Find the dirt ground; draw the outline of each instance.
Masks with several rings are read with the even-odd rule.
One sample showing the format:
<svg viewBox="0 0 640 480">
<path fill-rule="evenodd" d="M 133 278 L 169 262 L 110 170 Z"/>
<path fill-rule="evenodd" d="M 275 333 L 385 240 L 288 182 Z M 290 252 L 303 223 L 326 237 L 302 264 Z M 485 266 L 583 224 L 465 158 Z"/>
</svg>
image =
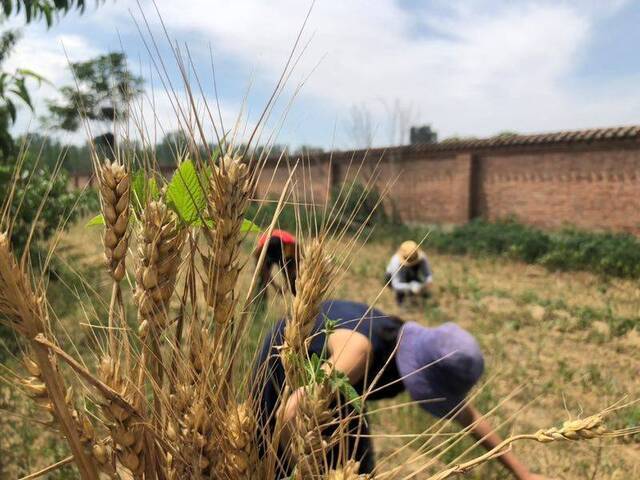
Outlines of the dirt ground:
<svg viewBox="0 0 640 480">
<path fill-rule="evenodd" d="M 382 277 L 387 260 L 393 252 L 393 245 L 375 243 L 360 247 L 345 257 L 345 267 L 332 293 L 332 297 L 372 303 L 383 311 L 427 325 L 437 325 L 446 321 L 455 321 L 472 332 L 480 342 L 486 358 L 486 372 L 474 401 L 482 411 L 496 410 L 488 417 L 503 433 L 530 433 L 559 424 L 568 419 L 595 413 L 623 399 L 632 400 L 640 398 L 640 325 L 640 289 L 637 282 L 605 279 L 590 274 L 575 272 L 553 273 L 542 268 L 501 259 L 482 259 L 441 255 L 427 250 L 434 271 L 435 295 L 426 304 L 397 309 L 390 290 L 383 290 Z M 377 458 L 388 468 L 399 468 L 391 478 L 423 478 L 445 463 L 457 461 L 471 447 L 473 454 L 483 453 L 467 438 L 445 451 L 436 447 L 440 442 L 458 430 L 450 425 L 434 436 L 435 421 L 414 405 L 398 406 L 410 398 L 403 397 L 393 401 L 369 404 Z M 513 450 L 535 471 L 555 479 L 640 479 L 640 438 L 544 445 L 530 443 L 517 444 Z M 110 285 L 101 269 L 102 256 L 97 234 L 77 225 L 61 241 L 59 257 L 81 271 L 91 273 L 90 284 L 98 293 Z M 640 405 L 623 409 L 610 419 L 610 426 L 619 428 L 640 423 Z M 467 478 L 486 479 L 507 479 L 509 475 L 494 461 L 469 474 Z M 61 316 L 79 315 L 77 301 L 72 298 L 63 302 Z M 267 318 L 274 320 L 282 311 L 282 302 L 275 300 Z M 419 445 L 429 453 L 416 459 Z M 241 282 L 248 286 L 249 278 L 246 272 Z M 70 328 L 67 335 L 81 335 Z M 35 457 L 30 468 L 41 463 Z M 81 315 L 91 317 L 94 313 L 85 311 Z M 419 435 L 427 430 L 432 435 Z M 78 291 L 78 298 L 87 293 Z"/>
<path fill-rule="evenodd" d="M 395 306 L 392 291 L 381 291 L 381 279 L 387 259 L 394 252 L 391 245 L 366 245 L 356 254 L 335 293 L 336 297 L 375 303 L 381 310 L 427 325 L 435 325 L 452 320 L 473 333 L 481 343 L 486 359 L 486 370 L 476 403 L 484 412 L 499 407 L 490 418 L 503 434 L 533 432 L 581 415 L 589 415 L 625 398 L 629 400 L 640 398 L 640 291 L 637 282 L 604 279 L 582 272 L 550 272 L 540 267 L 499 259 L 481 259 L 428 253 L 434 271 L 435 295 L 426 305 L 400 309 Z M 640 478 L 640 444 L 637 437 L 633 440 L 554 444 L 546 446 L 528 443 L 516 445 L 515 452 L 535 471 L 556 479 L 623 479 Z M 434 421 L 411 406 L 374 415 L 374 434 L 398 435 L 424 432 Z M 611 426 L 622 427 L 640 422 L 640 406 L 632 406 L 611 419 Z M 500 479 L 510 477 L 495 461 L 469 476 L 480 479 Z M 407 438 L 376 440 L 378 458 L 383 457 L 407 442 Z M 450 462 L 473 442 L 466 441 L 440 457 Z M 418 470 L 425 460 L 405 467 L 406 473 Z M 371 410 L 387 406 L 381 402 Z M 430 446 L 440 442 L 431 438 Z M 412 457 L 405 451 L 404 459 Z M 453 426 L 446 431 L 457 431 Z"/>
</svg>

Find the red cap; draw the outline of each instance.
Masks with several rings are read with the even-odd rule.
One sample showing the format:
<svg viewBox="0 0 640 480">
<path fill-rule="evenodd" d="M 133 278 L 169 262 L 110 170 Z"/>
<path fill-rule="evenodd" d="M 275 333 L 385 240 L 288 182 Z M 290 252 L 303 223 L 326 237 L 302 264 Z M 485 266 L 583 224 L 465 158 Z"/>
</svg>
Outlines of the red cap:
<svg viewBox="0 0 640 480">
<path fill-rule="evenodd" d="M 294 236 L 290 233 L 284 230 L 274 229 L 271 234 L 271 237 L 278 238 L 284 244 L 295 244 L 296 240 Z M 268 238 L 266 232 L 260 235 L 258 242 L 258 246 L 260 247 L 264 246 L 265 243 Z"/>
</svg>

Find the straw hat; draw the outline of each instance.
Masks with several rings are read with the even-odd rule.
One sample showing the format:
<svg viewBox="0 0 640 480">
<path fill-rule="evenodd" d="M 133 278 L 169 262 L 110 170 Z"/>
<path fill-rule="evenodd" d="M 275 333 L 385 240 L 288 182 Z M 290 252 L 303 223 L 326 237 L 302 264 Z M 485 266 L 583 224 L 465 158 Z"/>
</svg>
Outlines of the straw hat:
<svg viewBox="0 0 640 480">
<path fill-rule="evenodd" d="M 399 248 L 397 252 L 402 264 L 406 266 L 412 266 L 418 263 L 424 255 L 423 251 L 419 248 L 416 242 L 410 240 L 402 243 Z"/>
</svg>

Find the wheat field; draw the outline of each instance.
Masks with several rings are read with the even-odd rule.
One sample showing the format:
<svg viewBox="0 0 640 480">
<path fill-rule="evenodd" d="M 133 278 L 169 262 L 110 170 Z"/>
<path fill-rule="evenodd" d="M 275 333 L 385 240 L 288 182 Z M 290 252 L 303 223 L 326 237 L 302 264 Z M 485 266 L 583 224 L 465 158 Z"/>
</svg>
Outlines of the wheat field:
<svg viewBox="0 0 640 480">
<path fill-rule="evenodd" d="M 621 319 L 635 319 L 640 306 L 640 290 L 634 282 L 604 279 L 585 273 L 556 273 L 506 260 L 438 255 L 427 248 L 436 276 L 436 295 L 425 304 L 400 309 L 394 305 L 391 293 L 382 289 L 381 272 L 394 247 L 390 242 L 359 244 L 337 280 L 333 297 L 372 303 L 384 311 L 431 326 L 452 319 L 476 335 L 485 351 L 487 370 L 475 402 L 484 412 L 499 407 L 489 417 L 505 437 L 512 433 L 531 432 L 585 414 L 599 412 L 623 398 L 636 398 L 640 390 L 638 371 L 640 336 L 635 329 L 618 336 L 615 327 Z M 57 342 L 75 356 L 86 359 L 88 367 L 111 371 L 91 353 L 106 348 L 108 336 L 97 339 L 95 324 L 105 321 L 102 309 L 108 309 L 112 280 L 105 270 L 100 230 L 78 224 L 62 237 L 57 252 L 61 280 L 49 283 L 52 310 L 61 312 L 52 322 L 60 334 Z M 533 469 L 551 478 L 572 479 L 593 478 L 612 479 L 635 478 L 640 471 L 640 453 L 637 436 L 627 435 L 620 438 L 544 445 L 530 442 L 517 443 L 513 448 Z M 392 416 L 383 414 L 393 404 L 383 401 L 369 406 L 372 417 L 375 448 L 379 461 L 388 457 L 388 468 L 404 465 L 403 470 L 393 470 L 398 477 L 431 478 L 456 463 L 485 453 L 468 439 L 439 455 L 437 462 L 422 472 L 424 461 L 417 461 L 413 449 L 404 448 L 408 435 L 426 433 L 435 422 L 413 405 L 394 409 Z M 23 395 L 16 396 L 15 390 L 3 384 L 3 408 L 16 414 L 4 417 L 1 468 L 11 478 L 38 470 L 66 457 L 68 451 L 56 435 L 31 420 L 38 412 Z M 246 344 L 251 348 L 257 346 L 259 337 L 274 321 L 292 308 L 291 302 L 272 297 L 265 316 L 255 318 Z M 631 405 L 609 419 L 609 427 L 624 429 L 639 424 L 640 407 Z M 509 475 L 495 462 L 487 462 L 469 474 L 472 478 L 507 479 Z M 123 288 L 129 322 L 136 318 L 135 298 Z M 50 478 L 76 478 L 76 469 L 70 464 L 52 473 Z M 242 291 L 251 284 L 253 270 L 250 266 L 241 272 L 237 287 Z M 248 258 L 256 235 L 251 233 L 240 247 L 239 256 Z M 331 240 L 329 250 L 341 246 L 337 240 Z M 241 478 L 227 473 L 214 478 Z M 175 297 L 170 309 L 179 307 Z M 405 398 L 393 402 L 398 404 L 410 400 Z M 178 279 L 178 291 L 184 284 Z"/>
</svg>

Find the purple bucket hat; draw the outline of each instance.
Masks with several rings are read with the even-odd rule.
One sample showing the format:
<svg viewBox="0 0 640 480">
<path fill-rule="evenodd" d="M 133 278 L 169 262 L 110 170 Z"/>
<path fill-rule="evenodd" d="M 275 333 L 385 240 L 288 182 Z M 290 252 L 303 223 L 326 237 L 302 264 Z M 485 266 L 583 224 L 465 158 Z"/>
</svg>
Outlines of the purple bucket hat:
<svg viewBox="0 0 640 480">
<path fill-rule="evenodd" d="M 414 322 L 408 322 L 402 328 L 395 358 L 398 369 L 405 387 L 414 401 L 421 402 L 421 406 L 430 413 L 438 417 L 446 417 L 462 404 L 467 394 L 482 375 L 484 368 L 484 360 L 477 341 L 470 333 L 453 323 L 449 322 L 434 328 L 424 327 Z"/>
</svg>

